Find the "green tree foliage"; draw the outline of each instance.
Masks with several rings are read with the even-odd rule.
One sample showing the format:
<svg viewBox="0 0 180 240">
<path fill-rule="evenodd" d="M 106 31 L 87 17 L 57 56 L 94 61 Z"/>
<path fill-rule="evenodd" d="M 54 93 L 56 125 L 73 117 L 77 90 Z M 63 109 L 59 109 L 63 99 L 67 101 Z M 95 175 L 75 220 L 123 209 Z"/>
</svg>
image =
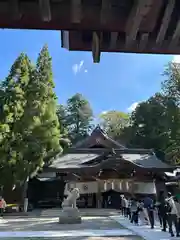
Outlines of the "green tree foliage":
<svg viewBox="0 0 180 240">
<path fill-rule="evenodd" d="M 63 150 L 66 150 L 71 144 L 71 143 L 68 132 L 68 128 L 67 113 L 66 107 L 63 105 L 61 104 L 57 106 L 57 113 L 58 119 L 60 126 L 60 132 L 61 136 L 60 138 L 60 142 L 63 148 Z"/>
<path fill-rule="evenodd" d="M 66 107 L 64 105 L 60 104 L 57 106 L 57 114 L 60 125 L 60 128 L 61 136 L 67 136 L 68 133 L 67 128 L 68 127 L 67 122 L 67 114 Z"/>
<path fill-rule="evenodd" d="M 0 129 L 0 136 L 1 146 L 0 150 L 1 158 L 1 169 L 0 180 L 2 185 L 6 184 L 13 184 L 14 181 L 17 180 L 17 165 L 22 158 L 21 146 L 22 138 L 22 126 L 23 125 L 19 124 L 22 117 L 23 117 L 25 105 L 26 105 L 27 101 L 25 97 L 25 90 L 28 84 L 31 70 L 31 66 L 30 61 L 25 54 L 21 54 L 15 61 L 10 70 L 8 77 L 2 82 L 1 87 L 1 106 Z"/>
<path fill-rule="evenodd" d="M 56 113 L 56 96 L 54 92 L 54 86 L 52 72 L 52 65 L 47 46 L 45 46 L 40 53 L 37 62 L 36 66 L 33 66 L 27 56 L 23 54 L 20 55 L 13 65 L 8 76 L 2 85 L 2 115 L 0 121 L 0 129 L 6 129 L 6 131 L 1 131 L 1 162 L 3 161 L 2 168 L 5 174 L 9 168 L 13 176 L 12 183 L 13 184 L 19 181 L 24 182 L 31 175 L 43 166 L 44 162 L 48 162 L 57 152 L 61 151 L 59 143 L 60 135 L 58 119 Z"/>
<path fill-rule="evenodd" d="M 168 64 L 164 72 L 165 81 L 163 81 L 162 85 L 162 89 L 165 95 L 170 97 L 173 98 L 178 105 L 180 104 L 180 64 L 171 62 L 171 63 Z"/>
<path fill-rule="evenodd" d="M 49 53 L 47 46 L 44 46 L 38 58 L 37 63 L 36 70 L 34 74 L 34 80 L 32 77 L 32 81 L 31 90 L 34 91 L 37 87 L 38 91 L 36 94 L 36 99 L 33 100 L 33 106 L 35 106 L 35 111 L 38 117 L 37 111 L 39 111 L 39 119 L 33 119 L 37 124 L 37 129 L 34 130 L 38 134 L 37 138 L 40 138 L 46 152 L 46 158 L 47 160 L 56 153 L 62 150 L 59 144 L 60 135 L 59 128 L 59 123 L 58 118 L 56 113 L 57 105 L 57 98 L 54 91 L 54 85 L 52 69 L 52 60 Z M 34 86 L 35 80 L 36 78 L 36 86 Z"/>
<path fill-rule="evenodd" d="M 125 113 L 118 111 L 109 111 L 105 113 L 102 113 L 100 116 L 100 124 L 107 134 L 113 138 L 113 139 L 118 140 L 122 134 L 123 129 L 128 126 L 129 122 L 129 115 Z"/>
<path fill-rule="evenodd" d="M 69 137 L 72 143 L 76 143 L 76 142 L 81 140 L 88 135 L 88 134 L 92 128 L 93 112 L 91 108 L 90 103 L 80 94 L 78 93 L 76 94 L 67 100 L 66 113 L 66 124 L 68 131 Z"/>
<path fill-rule="evenodd" d="M 145 102 L 140 103 L 132 114 L 131 117 L 131 126 L 130 124 L 131 132 L 131 143 L 133 146 L 137 146 L 145 148 L 163 149 L 166 147 L 169 136 L 168 121 L 167 104 L 168 102 L 166 98 L 159 93 L 149 99 Z"/>
<path fill-rule="evenodd" d="M 166 78 L 162 85 L 162 91 L 149 98 L 147 101 L 140 103 L 136 109 L 131 115 L 130 122 L 131 122 L 130 126 L 124 129 L 123 134 L 126 138 L 127 142 L 129 146 L 147 148 L 153 148 L 156 152 L 159 157 L 163 159 L 166 154 L 166 160 L 168 160 L 172 163 L 180 163 L 180 154 L 179 150 L 180 142 L 180 110 L 179 106 L 180 88 L 180 68 L 178 64 L 170 63 L 165 70 L 164 74 Z"/>
<path fill-rule="evenodd" d="M 171 130 L 171 134 L 170 138 L 169 145 L 166 150 L 166 152 L 168 160 L 174 163 L 179 164 L 180 162 L 180 153 L 179 149 L 180 143 L 180 64 L 176 63 L 169 63 L 164 73 L 165 78 L 166 78 L 162 85 L 162 89 L 164 93 L 168 98 L 172 99 L 171 105 L 169 107 L 169 116 L 171 119 L 170 125 L 169 126 Z"/>
</svg>

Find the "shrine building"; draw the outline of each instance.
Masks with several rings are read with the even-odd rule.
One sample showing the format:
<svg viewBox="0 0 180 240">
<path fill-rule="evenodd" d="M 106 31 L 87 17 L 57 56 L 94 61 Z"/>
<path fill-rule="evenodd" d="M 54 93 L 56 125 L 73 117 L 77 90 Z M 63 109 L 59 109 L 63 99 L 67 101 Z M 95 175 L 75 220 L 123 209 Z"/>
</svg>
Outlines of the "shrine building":
<svg viewBox="0 0 180 240">
<path fill-rule="evenodd" d="M 38 206 L 41 205 L 45 207 L 59 205 L 67 191 L 75 187 L 79 188 L 81 197 L 78 201 L 78 207 L 103 207 L 103 200 L 111 196 L 115 206 L 121 194 L 124 194 L 128 196 L 144 197 L 145 195 L 149 194 L 155 197 L 160 190 L 165 190 L 165 172 L 172 172 L 175 168 L 159 160 L 152 150 L 127 148 L 118 142 L 111 139 L 99 126 L 94 129 L 91 135 L 68 150 L 68 152 L 53 159 L 52 164 L 44 169 L 37 177 L 30 180 L 29 187 L 29 201 Z"/>
</svg>

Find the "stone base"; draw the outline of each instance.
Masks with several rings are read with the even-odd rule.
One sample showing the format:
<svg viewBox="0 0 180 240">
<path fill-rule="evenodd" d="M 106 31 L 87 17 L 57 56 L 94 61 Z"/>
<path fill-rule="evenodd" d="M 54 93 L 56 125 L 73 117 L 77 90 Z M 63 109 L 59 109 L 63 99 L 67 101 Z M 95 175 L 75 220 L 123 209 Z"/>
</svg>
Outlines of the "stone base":
<svg viewBox="0 0 180 240">
<path fill-rule="evenodd" d="M 82 220 L 81 219 L 80 213 L 78 209 L 76 208 L 66 207 L 68 208 L 65 208 L 61 211 L 59 219 L 59 223 L 62 224 L 80 224 Z"/>
</svg>

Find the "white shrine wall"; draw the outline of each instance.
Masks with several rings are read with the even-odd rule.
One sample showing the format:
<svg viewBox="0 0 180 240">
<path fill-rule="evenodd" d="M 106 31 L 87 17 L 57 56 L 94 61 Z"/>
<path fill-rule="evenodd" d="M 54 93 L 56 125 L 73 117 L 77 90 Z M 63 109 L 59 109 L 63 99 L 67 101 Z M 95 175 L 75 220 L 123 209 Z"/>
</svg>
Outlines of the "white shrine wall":
<svg viewBox="0 0 180 240">
<path fill-rule="evenodd" d="M 98 189 L 99 187 L 99 191 L 104 192 L 112 189 L 118 192 L 122 192 L 120 193 L 127 192 L 131 192 L 133 186 L 133 192 L 139 194 L 156 194 L 156 187 L 154 182 L 133 182 L 133 184 L 130 180 L 110 179 L 111 180 L 104 181 L 102 180 L 98 182 L 97 181 L 87 182 L 70 182 L 66 184 L 65 189 L 65 194 L 67 194 L 67 190 L 73 188 L 77 187 L 79 189 L 80 193 L 81 194 L 94 193 L 98 193 Z"/>
<path fill-rule="evenodd" d="M 154 182 L 144 182 L 146 183 L 142 182 L 137 182 L 134 184 L 137 184 L 137 188 L 135 192 L 141 194 L 156 194 L 156 187 Z"/>
</svg>

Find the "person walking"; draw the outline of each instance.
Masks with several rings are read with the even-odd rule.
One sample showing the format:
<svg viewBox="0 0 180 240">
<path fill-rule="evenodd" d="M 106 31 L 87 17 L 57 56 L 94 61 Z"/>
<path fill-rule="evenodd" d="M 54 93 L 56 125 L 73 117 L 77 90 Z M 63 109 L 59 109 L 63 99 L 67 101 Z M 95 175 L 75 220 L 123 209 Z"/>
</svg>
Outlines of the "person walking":
<svg viewBox="0 0 180 240">
<path fill-rule="evenodd" d="M 6 203 L 4 199 L 2 199 L 4 198 L 0 196 L 0 216 L 3 217 L 4 211 L 6 207 Z"/>
<path fill-rule="evenodd" d="M 126 197 L 122 196 L 121 201 L 122 215 L 125 216 L 125 198 Z"/>
<path fill-rule="evenodd" d="M 177 204 L 175 204 L 175 202 L 170 192 L 168 194 L 168 198 L 166 200 L 167 202 L 168 216 L 169 231 L 171 235 L 171 237 L 174 237 L 174 233 L 172 228 L 173 224 L 175 226 L 176 234 L 177 238 L 179 236 L 178 221 L 178 215 L 179 215 L 178 213 Z"/>
<path fill-rule="evenodd" d="M 128 204 L 128 200 L 125 196 L 124 198 L 125 206 L 125 216 L 127 219 L 128 215 L 128 209 L 129 205 L 128 207 L 129 202 Z"/>
<path fill-rule="evenodd" d="M 174 201 L 176 206 L 177 212 L 177 232 L 176 236 L 179 237 L 180 237 L 180 204 L 177 197 L 174 197 Z"/>
<path fill-rule="evenodd" d="M 134 224 L 138 225 L 138 204 L 136 199 L 132 199 L 131 204 L 131 223 L 136 223 Z"/>
<path fill-rule="evenodd" d="M 129 219 L 130 221 L 131 219 L 131 201 L 132 203 L 131 199 L 128 199 L 127 213 L 127 215 Z"/>
<path fill-rule="evenodd" d="M 162 227 L 162 231 L 166 232 L 166 230 L 168 223 L 168 207 L 166 202 L 165 197 L 164 191 L 160 191 L 159 200 L 157 206 L 158 211 L 158 215 L 160 223 L 160 224 Z"/>
<path fill-rule="evenodd" d="M 144 219 L 143 220 L 144 215 L 143 210 L 144 204 L 142 200 L 139 200 L 137 204 L 138 204 L 138 218 L 140 219 L 141 225 L 142 223 Z"/>
<path fill-rule="evenodd" d="M 151 197 L 147 196 L 144 198 L 144 209 L 147 211 L 149 220 L 151 227 L 152 230 L 154 227 L 154 206 L 153 199 Z"/>
</svg>

